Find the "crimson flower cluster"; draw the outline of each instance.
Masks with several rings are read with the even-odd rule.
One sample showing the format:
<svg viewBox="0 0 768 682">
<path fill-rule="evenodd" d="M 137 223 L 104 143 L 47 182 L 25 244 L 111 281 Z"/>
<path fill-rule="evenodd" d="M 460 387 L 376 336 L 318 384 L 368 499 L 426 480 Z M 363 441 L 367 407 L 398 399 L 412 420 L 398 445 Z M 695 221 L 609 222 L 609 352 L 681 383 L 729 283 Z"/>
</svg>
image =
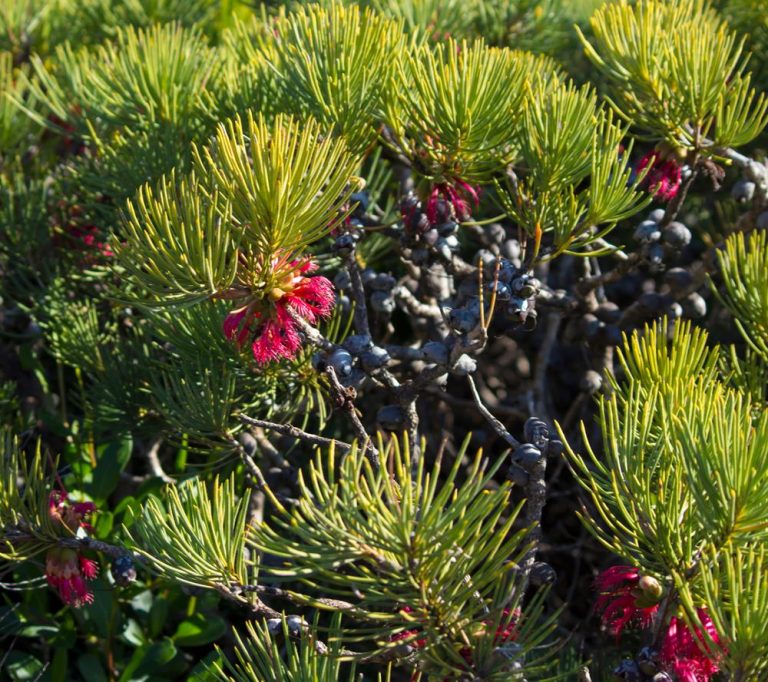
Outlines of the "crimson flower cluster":
<svg viewBox="0 0 768 682">
<path fill-rule="evenodd" d="M 624 628 L 633 625 L 648 629 L 658 615 L 663 590 L 659 582 L 650 576 L 643 576 L 638 568 L 627 566 L 614 566 L 601 573 L 596 580 L 598 598 L 594 609 L 600 613 L 604 627 L 619 639 Z M 673 616 L 670 621 L 659 652 L 659 661 L 666 672 L 674 674 L 679 682 L 707 682 L 719 670 L 715 654 L 707 649 L 705 636 L 700 630 L 692 631 L 681 618 Z M 715 644 L 719 644 L 719 639 L 713 623 L 705 609 L 699 608 L 697 613 L 704 630 Z"/>
<path fill-rule="evenodd" d="M 462 180 L 454 180 L 453 183 L 445 182 L 435 184 L 429 196 L 426 206 L 426 214 L 429 222 L 434 225 L 445 221 L 445 217 L 439 215 L 442 202 L 446 202 L 451 207 L 453 215 L 458 221 L 468 221 L 471 216 L 470 204 L 479 205 L 479 189 Z"/>
<path fill-rule="evenodd" d="M 46 555 L 46 565 L 45 574 L 48 584 L 56 590 L 64 603 L 77 607 L 93 602 L 93 593 L 89 591 L 86 582 L 95 579 L 98 574 L 98 565 L 94 560 L 86 558 L 74 549 L 55 546 L 49 549 Z M 49 497 L 49 515 L 54 524 L 74 535 L 80 530 L 91 531 L 91 527 L 86 518 L 96 510 L 92 502 L 70 503 L 68 495 L 65 491 L 52 491 Z"/>
<path fill-rule="evenodd" d="M 648 628 L 652 623 L 654 617 L 658 611 L 658 606 L 661 595 L 661 587 L 657 581 L 649 576 L 642 576 L 637 568 L 626 566 L 614 566 L 600 573 L 595 582 L 598 593 L 595 610 L 600 613 L 603 625 L 618 641 L 625 627 L 632 625 L 637 625 L 642 628 Z"/>
<path fill-rule="evenodd" d="M 705 634 L 698 629 L 693 633 L 683 620 L 675 616 L 671 620 L 660 650 L 660 659 L 663 666 L 670 672 L 674 673 L 679 682 L 707 682 L 719 669 L 716 661 L 717 656 L 707 648 Z M 704 630 L 715 645 L 719 645 L 719 637 L 712 621 L 704 608 L 698 608 L 697 614 Z"/>
<path fill-rule="evenodd" d="M 241 347 L 249 342 L 256 363 L 263 365 L 282 359 L 293 359 L 301 348 L 301 340 L 298 324 L 294 316 L 299 317 L 311 325 L 330 315 L 334 307 L 335 297 L 332 283 L 323 276 L 307 276 L 318 268 L 308 257 L 286 261 L 276 257 L 271 262 L 274 285 L 266 294 L 229 313 L 223 322 L 223 331 L 226 337 Z"/>
<path fill-rule="evenodd" d="M 673 158 L 662 158 L 660 153 L 654 150 L 642 157 L 637 166 L 638 174 L 648 168 L 648 172 L 644 179 L 643 184 L 659 199 L 663 201 L 669 201 L 677 195 L 682 179 L 682 168 Z"/>
</svg>

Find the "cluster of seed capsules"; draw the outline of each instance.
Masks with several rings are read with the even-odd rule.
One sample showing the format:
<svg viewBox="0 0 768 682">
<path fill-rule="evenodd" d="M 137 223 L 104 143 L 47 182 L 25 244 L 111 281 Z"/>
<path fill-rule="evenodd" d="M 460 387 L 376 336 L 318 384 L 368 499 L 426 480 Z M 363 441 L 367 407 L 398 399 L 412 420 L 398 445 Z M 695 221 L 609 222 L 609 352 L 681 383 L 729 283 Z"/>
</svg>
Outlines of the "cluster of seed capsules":
<svg viewBox="0 0 768 682">
<path fill-rule="evenodd" d="M 412 192 L 404 197 L 400 204 L 403 226 L 401 241 L 403 246 L 403 256 L 417 265 L 428 264 L 433 252 L 438 254 L 444 260 L 450 260 L 460 247 L 458 236 L 459 225 L 452 206 L 448 201 L 441 199 L 436 200 L 430 217 L 416 194 Z"/>
<path fill-rule="evenodd" d="M 537 319 L 536 299 L 542 284 L 529 273 L 517 266 L 510 259 L 493 256 L 482 263 L 488 280 L 484 285 L 481 304 L 477 277 L 468 277 L 458 287 L 455 305 L 448 314 L 449 323 L 454 331 L 461 333 L 469 333 L 480 321 L 480 309 L 483 304 L 487 315 L 493 302 L 494 317 L 499 313 L 508 321 L 527 330 L 535 329 Z"/>
</svg>

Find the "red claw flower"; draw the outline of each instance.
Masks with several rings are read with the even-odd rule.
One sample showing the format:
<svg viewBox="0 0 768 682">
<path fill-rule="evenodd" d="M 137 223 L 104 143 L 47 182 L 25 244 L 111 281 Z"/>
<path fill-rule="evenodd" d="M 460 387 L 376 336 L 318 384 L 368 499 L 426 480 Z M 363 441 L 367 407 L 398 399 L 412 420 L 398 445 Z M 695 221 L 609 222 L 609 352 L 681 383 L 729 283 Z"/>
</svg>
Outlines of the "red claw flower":
<svg viewBox="0 0 768 682">
<path fill-rule="evenodd" d="M 77 551 L 69 548 L 54 547 L 48 550 L 46 557 L 46 579 L 49 585 L 58 591 L 60 597 L 64 603 L 77 607 L 93 602 L 93 593 L 88 590 L 86 582 L 94 579 L 98 573 L 98 565 L 94 561 L 78 555 Z"/>
<path fill-rule="evenodd" d="M 676 196 L 681 184 L 682 176 L 682 169 L 675 160 L 669 157 L 663 159 L 658 151 L 654 150 L 646 154 L 639 162 L 637 168 L 638 174 L 650 166 L 649 170 L 642 183 L 658 198 L 663 201 L 668 201 Z"/>
<path fill-rule="evenodd" d="M 292 260 L 273 258 L 271 262 L 272 273 L 277 273 L 271 289 L 267 294 L 228 314 L 223 323 L 223 330 L 225 337 L 241 346 L 250 341 L 254 358 L 260 366 L 283 358 L 290 359 L 295 357 L 302 345 L 297 323 L 293 316 L 297 316 L 312 325 L 329 316 L 333 309 L 335 298 L 332 283 L 323 276 L 306 276 L 318 268 L 310 259 Z"/>
<path fill-rule="evenodd" d="M 429 220 L 433 225 L 445 222 L 451 218 L 451 214 L 459 221 L 467 221 L 471 218 L 470 204 L 479 205 L 479 189 L 461 180 L 456 180 L 452 182 L 436 183 L 427 201 L 426 214 Z"/>
<path fill-rule="evenodd" d="M 658 609 L 658 605 L 663 592 L 662 588 L 657 580 L 649 576 L 642 576 L 637 568 L 626 566 L 614 566 L 602 572 L 597 578 L 595 584 L 599 594 L 594 610 L 601 613 L 602 624 L 618 641 L 624 628 L 631 624 L 637 624 L 643 628 L 649 627 Z"/>
<path fill-rule="evenodd" d="M 708 682 L 719 670 L 716 653 L 708 651 L 706 639 L 702 631 L 697 628 L 694 634 L 683 620 L 676 617 L 672 617 L 660 651 L 660 660 L 666 671 L 675 675 L 680 682 Z M 698 608 L 697 613 L 703 628 L 714 643 L 719 645 L 719 637 L 712 621 L 704 608 Z"/>
<path fill-rule="evenodd" d="M 68 493 L 61 490 L 53 490 L 49 496 L 49 515 L 52 520 L 61 524 L 68 528 L 72 533 L 76 533 L 79 528 L 90 531 L 92 530 L 91 525 L 85 519 L 95 511 L 95 505 L 91 502 L 69 503 Z"/>
</svg>

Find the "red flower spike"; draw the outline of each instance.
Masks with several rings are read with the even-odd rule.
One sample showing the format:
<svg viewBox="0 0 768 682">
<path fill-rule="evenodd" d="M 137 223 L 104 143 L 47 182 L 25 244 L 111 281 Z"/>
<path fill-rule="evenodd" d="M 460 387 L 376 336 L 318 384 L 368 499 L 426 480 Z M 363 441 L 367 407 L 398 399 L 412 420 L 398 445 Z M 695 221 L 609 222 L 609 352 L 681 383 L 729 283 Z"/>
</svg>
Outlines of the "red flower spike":
<svg viewBox="0 0 768 682">
<path fill-rule="evenodd" d="M 54 547 L 48 550 L 46 557 L 46 579 L 49 585 L 58 591 L 60 597 L 64 603 L 77 607 L 93 602 L 93 593 L 89 591 L 86 585 L 86 580 L 92 580 L 98 575 L 98 565 L 94 561 L 79 556 L 75 550 L 66 548 Z"/>
<path fill-rule="evenodd" d="M 327 278 L 320 276 L 306 277 L 318 268 L 308 258 L 288 261 L 280 258 L 273 258 L 270 265 L 274 271 L 285 270 L 285 274 L 278 281 L 269 294 L 229 313 L 222 324 L 225 337 L 241 347 L 250 340 L 253 356 L 257 363 L 262 365 L 282 359 L 293 359 L 301 348 L 301 340 L 297 323 L 293 314 L 313 325 L 331 314 L 335 301 L 333 285 Z"/>
<path fill-rule="evenodd" d="M 459 221 L 466 221 L 471 218 L 470 203 L 474 203 L 476 208 L 479 204 L 479 192 L 477 188 L 461 180 L 456 180 L 452 183 L 437 183 L 430 194 L 426 208 L 426 214 L 431 224 L 438 224 L 446 221 L 451 216 L 443 216 L 445 203 Z"/>
<path fill-rule="evenodd" d="M 654 150 L 642 157 L 637 167 L 638 174 L 650 166 L 650 169 L 644 179 L 643 183 L 656 197 L 663 201 L 668 201 L 676 196 L 681 184 L 682 176 L 682 169 L 672 158 L 661 159 L 659 152 Z"/>
<path fill-rule="evenodd" d="M 600 612 L 603 626 L 619 640 L 624 627 L 637 623 L 641 628 L 649 628 L 658 610 L 658 604 L 662 591 L 658 581 L 647 576 L 641 576 L 639 569 L 628 566 L 614 566 L 602 572 L 597 578 L 595 584 L 599 594 L 595 607 L 595 612 Z"/>
<path fill-rule="evenodd" d="M 707 652 L 707 643 L 703 632 L 697 628 L 694 634 L 681 618 L 672 617 L 660 651 L 660 661 L 669 673 L 673 673 L 680 682 L 708 682 L 712 676 L 719 671 L 716 654 Z M 719 644 L 719 637 L 712 621 L 704 608 L 698 608 L 697 613 L 703 628 L 715 644 Z"/>
</svg>

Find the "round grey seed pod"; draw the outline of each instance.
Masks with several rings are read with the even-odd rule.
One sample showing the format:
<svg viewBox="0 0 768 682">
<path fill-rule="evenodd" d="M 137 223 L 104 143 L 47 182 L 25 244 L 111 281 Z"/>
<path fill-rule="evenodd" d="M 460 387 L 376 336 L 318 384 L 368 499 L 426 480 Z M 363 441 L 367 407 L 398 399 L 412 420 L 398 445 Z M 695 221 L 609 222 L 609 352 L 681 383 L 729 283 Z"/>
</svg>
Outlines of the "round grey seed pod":
<svg viewBox="0 0 768 682">
<path fill-rule="evenodd" d="M 669 286 L 672 291 L 680 291 L 687 288 L 692 284 L 693 280 L 691 273 L 687 270 L 683 268 L 670 268 L 664 275 L 664 281 Z"/>
<path fill-rule="evenodd" d="M 519 465 L 513 462 L 508 469 L 506 476 L 514 485 L 523 486 L 527 485 L 529 480 L 529 474 Z"/>
<path fill-rule="evenodd" d="M 661 231 L 657 222 L 652 220 L 645 220 L 638 225 L 633 234 L 633 238 L 640 243 L 650 243 L 658 240 L 661 236 Z"/>
<path fill-rule="evenodd" d="M 707 310 L 707 304 L 705 299 L 700 294 L 693 292 L 682 301 L 683 310 L 685 317 L 692 319 L 700 319 L 706 316 Z"/>
<path fill-rule="evenodd" d="M 458 238 L 454 235 L 450 235 L 444 238 L 444 243 L 452 252 L 459 248 L 459 242 Z"/>
<path fill-rule="evenodd" d="M 502 244 L 506 237 L 506 231 L 502 225 L 498 223 L 492 223 L 484 227 L 484 234 L 488 242 L 495 244 Z"/>
<path fill-rule="evenodd" d="M 429 341 L 422 348 L 425 358 L 429 362 L 437 364 L 447 364 L 449 357 L 449 348 L 444 342 L 438 341 Z"/>
<path fill-rule="evenodd" d="M 449 314 L 449 322 L 452 328 L 462 333 L 469 333 L 479 322 L 479 316 L 466 308 L 453 308 Z"/>
<path fill-rule="evenodd" d="M 433 246 L 439 241 L 440 237 L 438 231 L 435 229 L 430 229 L 425 232 L 423 236 L 424 241 L 429 245 Z"/>
<path fill-rule="evenodd" d="M 731 196 L 740 203 L 746 203 L 752 200 L 754 196 L 756 186 L 755 183 L 748 180 L 738 180 L 733 186 L 731 190 Z"/>
<path fill-rule="evenodd" d="M 551 439 L 548 443 L 547 454 L 552 457 L 556 457 L 561 455 L 565 449 L 563 442 L 558 439 Z"/>
<path fill-rule="evenodd" d="M 375 347 L 370 350 L 361 354 L 360 358 L 363 368 L 367 371 L 378 369 L 386 365 L 390 359 L 390 354 L 383 348 L 379 347 Z"/>
<path fill-rule="evenodd" d="M 370 298 L 371 306 L 373 310 L 382 314 L 389 315 L 393 313 L 396 307 L 394 298 L 390 292 L 384 291 L 374 291 Z"/>
<path fill-rule="evenodd" d="M 353 359 L 350 353 L 345 348 L 340 348 L 333 351 L 329 357 L 328 362 L 333 368 L 339 377 L 346 377 L 350 375 L 352 371 L 352 367 Z"/>
<path fill-rule="evenodd" d="M 511 290 L 508 285 L 500 281 L 490 282 L 485 288 L 492 294 L 495 292 L 497 300 L 502 301 L 508 301 L 511 297 Z"/>
<path fill-rule="evenodd" d="M 602 376 L 597 372 L 593 370 L 587 370 L 581 380 L 580 385 L 580 389 L 584 392 L 593 395 L 600 391 L 603 381 Z"/>
<path fill-rule="evenodd" d="M 371 289 L 378 291 L 391 291 L 394 287 L 396 283 L 396 279 L 391 275 L 384 273 L 377 274 L 371 281 L 370 284 Z"/>
<path fill-rule="evenodd" d="M 524 443 L 514 450 L 511 456 L 513 461 L 516 462 L 526 469 L 540 460 L 542 456 L 541 450 L 534 445 L 528 443 Z"/>
<path fill-rule="evenodd" d="M 397 405 L 387 405 L 380 408 L 377 413 L 376 420 L 383 429 L 393 431 L 400 429 L 404 424 L 406 417 L 404 410 Z"/>
<path fill-rule="evenodd" d="M 530 417 L 525 421 L 523 430 L 525 440 L 529 443 L 533 444 L 540 449 L 544 446 L 549 439 L 549 429 L 544 421 L 535 417 Z"/>
<path fill-rule="evenodd" d="M 674 320 L 679 319 L 683 316 L 683 309 L 681 305 L 677 302 L 673 302 L 667 310 L 667 316 L 670 320 Z"/>
<path fill-rule="evenodd" d="M 352 335 L 347 337 L 342 344 L 344 348 L 352 354 L 357 355 L 371 349 L 373 346 L 372 338 L 368 335 Z"/>
<path fill-rule="evenodd" d="M 653 243 L 647 246 L 646 259 L 653 265 L 658 266 L 662 264 L 665 256 L 664 247 L 658 243 Z"/>
<path fill-rule="evenodd" d="M 477 363 L 475 359 L 466 354 L 462 354 L 457 360 L 451 369 L 454 374 L 461 376 L 465 376 L 471 374 L 477 370 Z"/>
<path fill-rule="evenodd" d="M 447 237 L 455 235 L 459 227 L 457 223 L 453 221 L 447 221 L 447 222 L 436 225 L 435 228 L 438 232 L 440 236 Z"/>
<path fill-rule="evenodd" d="M 626 682 L 642 682 L 644 676 L 640 671 L 635 661 L 628 659 L 624 659 L 611 673 L 618 679 L 623 680 Z"/>
<path fill-rule="evenodd" d="M 137 574 L 132 557 L 128 554 L 124 554 L 115 558 L 112 563 L 110 570 L 112 576 L 115 582 L 118 586 L 124 587 L 129 585 L 136 580 Z"/>
<path fill-rule="evenodd" d="M 665 213 L 665 209 L 658 208 L 651 211 L 648 215 L 647 219 L 659 224 L 664 217 Z"/>
<path fill-rule="evenodd" d="M 336 289 L 341 290 L 348 290 L 351 286 L 351 279 L 346 269 L 343 269 L 338 272 L 334 278 L 333 282 Z"/>
<path fill-rule="evenodd" d="M 521 248 L 517 239 L 509 239 L 503 243 L 500 250 L 502 255 L 506 258 L 513 261 L 519 261 L 521 254 Z"/>
<path fill-rule="evenodd" d="M 691 231 L 683 224 L 677 221 L 673 221 L 663 229 L 662 236 L 663 241 L 675 248 L 682 248 L 690 244 L 692 237 Z"/>
<path fill-rule="evenodd" d="M 600 303 L 594 313 L 599 320 L 607 324 L 617 323 L 621 317 L 621 310 L 617 304 L 610 301 L 605 301 Z"/>
<path fill-rule="evenodd" d="M 304 627 L 304 623 L 303 619 L 299 616 L 295 615 L 288 615 L 286 618 L 286 623 L 288 630 L 291 635 L 296 635 L 300 634 Z"/>
<path fill-rule="evenodd" d="M 552 566 L 545 562 L 538 561 L 533 564 L 530 573 L 530 579 L 532 584 L 537 587 L 554 584 L 557 580 L 557 576 L 556 572 Z"/>
</svg>

